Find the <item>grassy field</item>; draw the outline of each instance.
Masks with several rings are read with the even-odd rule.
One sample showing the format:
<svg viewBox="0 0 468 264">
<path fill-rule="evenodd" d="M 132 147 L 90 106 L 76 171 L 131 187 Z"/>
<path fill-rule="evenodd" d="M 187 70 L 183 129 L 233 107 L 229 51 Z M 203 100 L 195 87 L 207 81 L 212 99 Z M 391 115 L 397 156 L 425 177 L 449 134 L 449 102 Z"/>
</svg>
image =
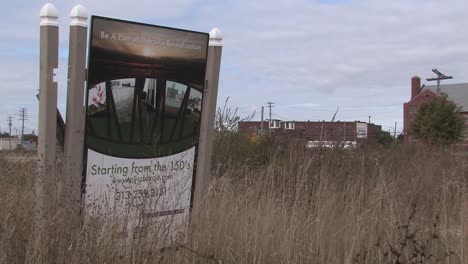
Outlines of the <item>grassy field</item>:
<svg viewBox="0 0 468 264">
<path fill-rule="evenodd" d="M 52 253 L 36 248 L 32 234 L 33 183 L 36 173 L 34 160 L 24 163 L 8 161 L 0 156 L 0 263 L 50 263 L 53 257 L 57 263 L 461 263 L 462 209 L 463 180 L 467 172 L 465 156 L 453 150 L 436 150 L 421 146 L 371 146 L 347 151 L 333 150 L 305 149 L 302 143 L 266 139 L 250 142 L 236 134 L 227 133 L 217 135 L 213 160 L 213 181 L 202 210 L 193 215 L 190 236 L 186 243 L 178 243 L 171 249 L 140 252 L 137 244 L 133 254 L 119 255 L 120 245 L 103 225 L 86 226 L 70 234 L 66 227 L 67 217 L 55 217 L 51 224 L 54 228 L 54 235 L 49 242 L 57 251 Z M 145 248 L 151 248 L 152 242 L 159 239 L 153 237 L 146 241 Z"/>
</svg>

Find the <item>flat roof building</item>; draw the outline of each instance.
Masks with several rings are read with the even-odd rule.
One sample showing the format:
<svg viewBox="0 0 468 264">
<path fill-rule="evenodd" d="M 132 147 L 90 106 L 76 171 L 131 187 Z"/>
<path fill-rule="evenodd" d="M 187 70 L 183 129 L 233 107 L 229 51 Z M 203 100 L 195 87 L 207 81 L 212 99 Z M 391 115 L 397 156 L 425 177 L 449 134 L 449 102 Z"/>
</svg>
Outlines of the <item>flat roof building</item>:
<svg viewBox="0 0 468 264">
<path fill-rule="evenodd" d="M 350 141 L 360 143 L 372 141 L 376 141 L 381 131 L 381 126 L 370 123 L 355 121 L 338 121 L 334 122 L 322 121 L 290 121 L 272 120 L 271 122 L 263 121 L 263 134 L 270 133 L 275 136 L 290 136 L 302 138 L 308 141 L 341 141 L 339 142 Z M 261 121 L 243 121 L 238 123 L 239 132 L 246 136 L 250 136 L 262 134 L 261 128 L 262 126 Z"/>
</svg>

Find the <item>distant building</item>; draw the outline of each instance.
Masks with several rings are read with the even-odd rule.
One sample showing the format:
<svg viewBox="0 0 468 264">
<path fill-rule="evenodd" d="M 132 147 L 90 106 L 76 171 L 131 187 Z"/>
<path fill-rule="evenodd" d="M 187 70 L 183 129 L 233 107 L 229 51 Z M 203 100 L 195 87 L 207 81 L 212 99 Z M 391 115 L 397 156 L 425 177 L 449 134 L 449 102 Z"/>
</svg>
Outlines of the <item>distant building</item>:
<svg viewBox="0 0 468 264">
<path fill-rule="evenodd" d="M 381 130 L 381 126 L 379 125 L 357 121 L 336 122 L 318 121 L 290 121 L 272 120 L 271 124 L 267 121 L 263 122 L 264 133 L 268 133 L 268 129 L 272 135 L 279 136 L 292 136 L 302 138 L 308 141 L 327 142 L 354 142 L 358 144 L 366 142 L 376 142 Z M 238 123 L 239 132 L 244 135 L 249 136 L 261 134 L 261 121 L 247 121 Z"/>
<path fill-rule="evenodd" d="M 437 92 L 437 85 L 421 85 L 421 80 L 417 75 L 411 79 L 411 97 L 409 101 L 403 104 L 404 123 L 403 130 L 405 142 L 412 142 L 417 141 L 410 128 L 413 120 L 420 106 L 424 103 L 430 102 L 437 96 L 439 96 Z M 448 99 L 453 102 L 458 106 L 462 108 L 461 115 L 463 115 L 465 119 L 465 127 L 464 140 L 462 144 L 466 147 L 468 147 L 468 83 L 462 83 L 458 84 L 450 84 L 440 85 L 440 92 L 447 95 Z"/>
<path fill-rule="evenodd" d="M 23 144 L 23 148 L 26 150 L 28 150 L 32 151 L 37 150 L 38 136 L 34 134 L 34 131 L 33 134 L 24 134 Z"/>
<path fill-rule="evenodd" d="M 13 137 L 6 137 L 0 138 L 0 151 L 9 151 L 10 149 L 10 138 L 11 140 L 11 150 L 23 149 L 24 150 L 29 150 L 33 151 L 37 149 L 37 136 L 33 134 L 25 134 L 23 143 L 21 143 L 21 139 L 19 136 Z"/>
<path fill-rule="evenodd" d="M 20 145 L 21 147 L 21 139 L 17 137 L 10 137 L 12 138 L 7 137 L 5 138 L 0 138 L 0 151 L 6 151 L 10 150 L 10 141 L 11 143 L 11 150 L 16 150 Z"/>
</svg>

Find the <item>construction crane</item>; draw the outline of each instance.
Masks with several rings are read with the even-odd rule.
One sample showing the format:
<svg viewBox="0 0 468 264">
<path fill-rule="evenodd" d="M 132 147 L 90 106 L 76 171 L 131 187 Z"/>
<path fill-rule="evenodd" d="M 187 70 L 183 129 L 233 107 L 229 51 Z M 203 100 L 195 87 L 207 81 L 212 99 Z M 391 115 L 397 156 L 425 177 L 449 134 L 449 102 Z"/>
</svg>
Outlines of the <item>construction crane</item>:
<svg viewBox="0 0 468 264">
<path fill-rule="evenodd" d="M 339 107 L 338 107 L 331 120 L 331 122 L 335 122 L 334 121 L 339 110 Z"/>
</svg>

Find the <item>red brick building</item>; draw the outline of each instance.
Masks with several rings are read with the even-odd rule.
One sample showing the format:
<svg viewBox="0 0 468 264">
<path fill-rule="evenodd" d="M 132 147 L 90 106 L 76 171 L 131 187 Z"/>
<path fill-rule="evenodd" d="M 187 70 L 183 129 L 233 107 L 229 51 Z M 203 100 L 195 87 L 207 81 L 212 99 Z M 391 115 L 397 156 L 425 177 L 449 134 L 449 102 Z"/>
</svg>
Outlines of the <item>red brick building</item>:
<svg viewBox="0 0 468 264">
<path fill-rule="evenodd" d="M 270 130 L 272 134 L 277 136 L 286 135 L 303 138 L 309 141 L 333 141 L 337 142 L 350 141 L 359 143 L 372 141 L 376 141 L 381 131 L 381 126 L 370 123 L 360 122 L 358 121 L 348 122 L 304 121 L 290 121 L 272 120 Z M 249 136 L 261 134 L 261 121 L 249 121 L 247 122 L 239 122 L 238 127 L 241 134 Z M 264 133 L 268 133 L 269 125 L 268 121 L 263 122 Z"/>
<path fill-rule="evenodd" d="M 403 104 L 404 123 L 403 130 L 405 142 L 414 142 L 416 140 L 410 129 L 411 123 L 417 112 L 421 104 L 432 101 L 438 94 L 436 85 L 421 85 L 421 79 L 416 76 L 411 79 L 411 97 L 409 102 Z M 463 83 L 459 84 L 452 84 L 440 85 L 440 93 L 446 94 L 449 100 L 453 101 L 458 106 L 462 108 L 461 114 L 465 116 L 465 123 L 468 127 L 468 83 Z M 468 129 L 465 129 L 465 139 L 463 143 L 464 146 L 468 146 Z"/>
</svg>

